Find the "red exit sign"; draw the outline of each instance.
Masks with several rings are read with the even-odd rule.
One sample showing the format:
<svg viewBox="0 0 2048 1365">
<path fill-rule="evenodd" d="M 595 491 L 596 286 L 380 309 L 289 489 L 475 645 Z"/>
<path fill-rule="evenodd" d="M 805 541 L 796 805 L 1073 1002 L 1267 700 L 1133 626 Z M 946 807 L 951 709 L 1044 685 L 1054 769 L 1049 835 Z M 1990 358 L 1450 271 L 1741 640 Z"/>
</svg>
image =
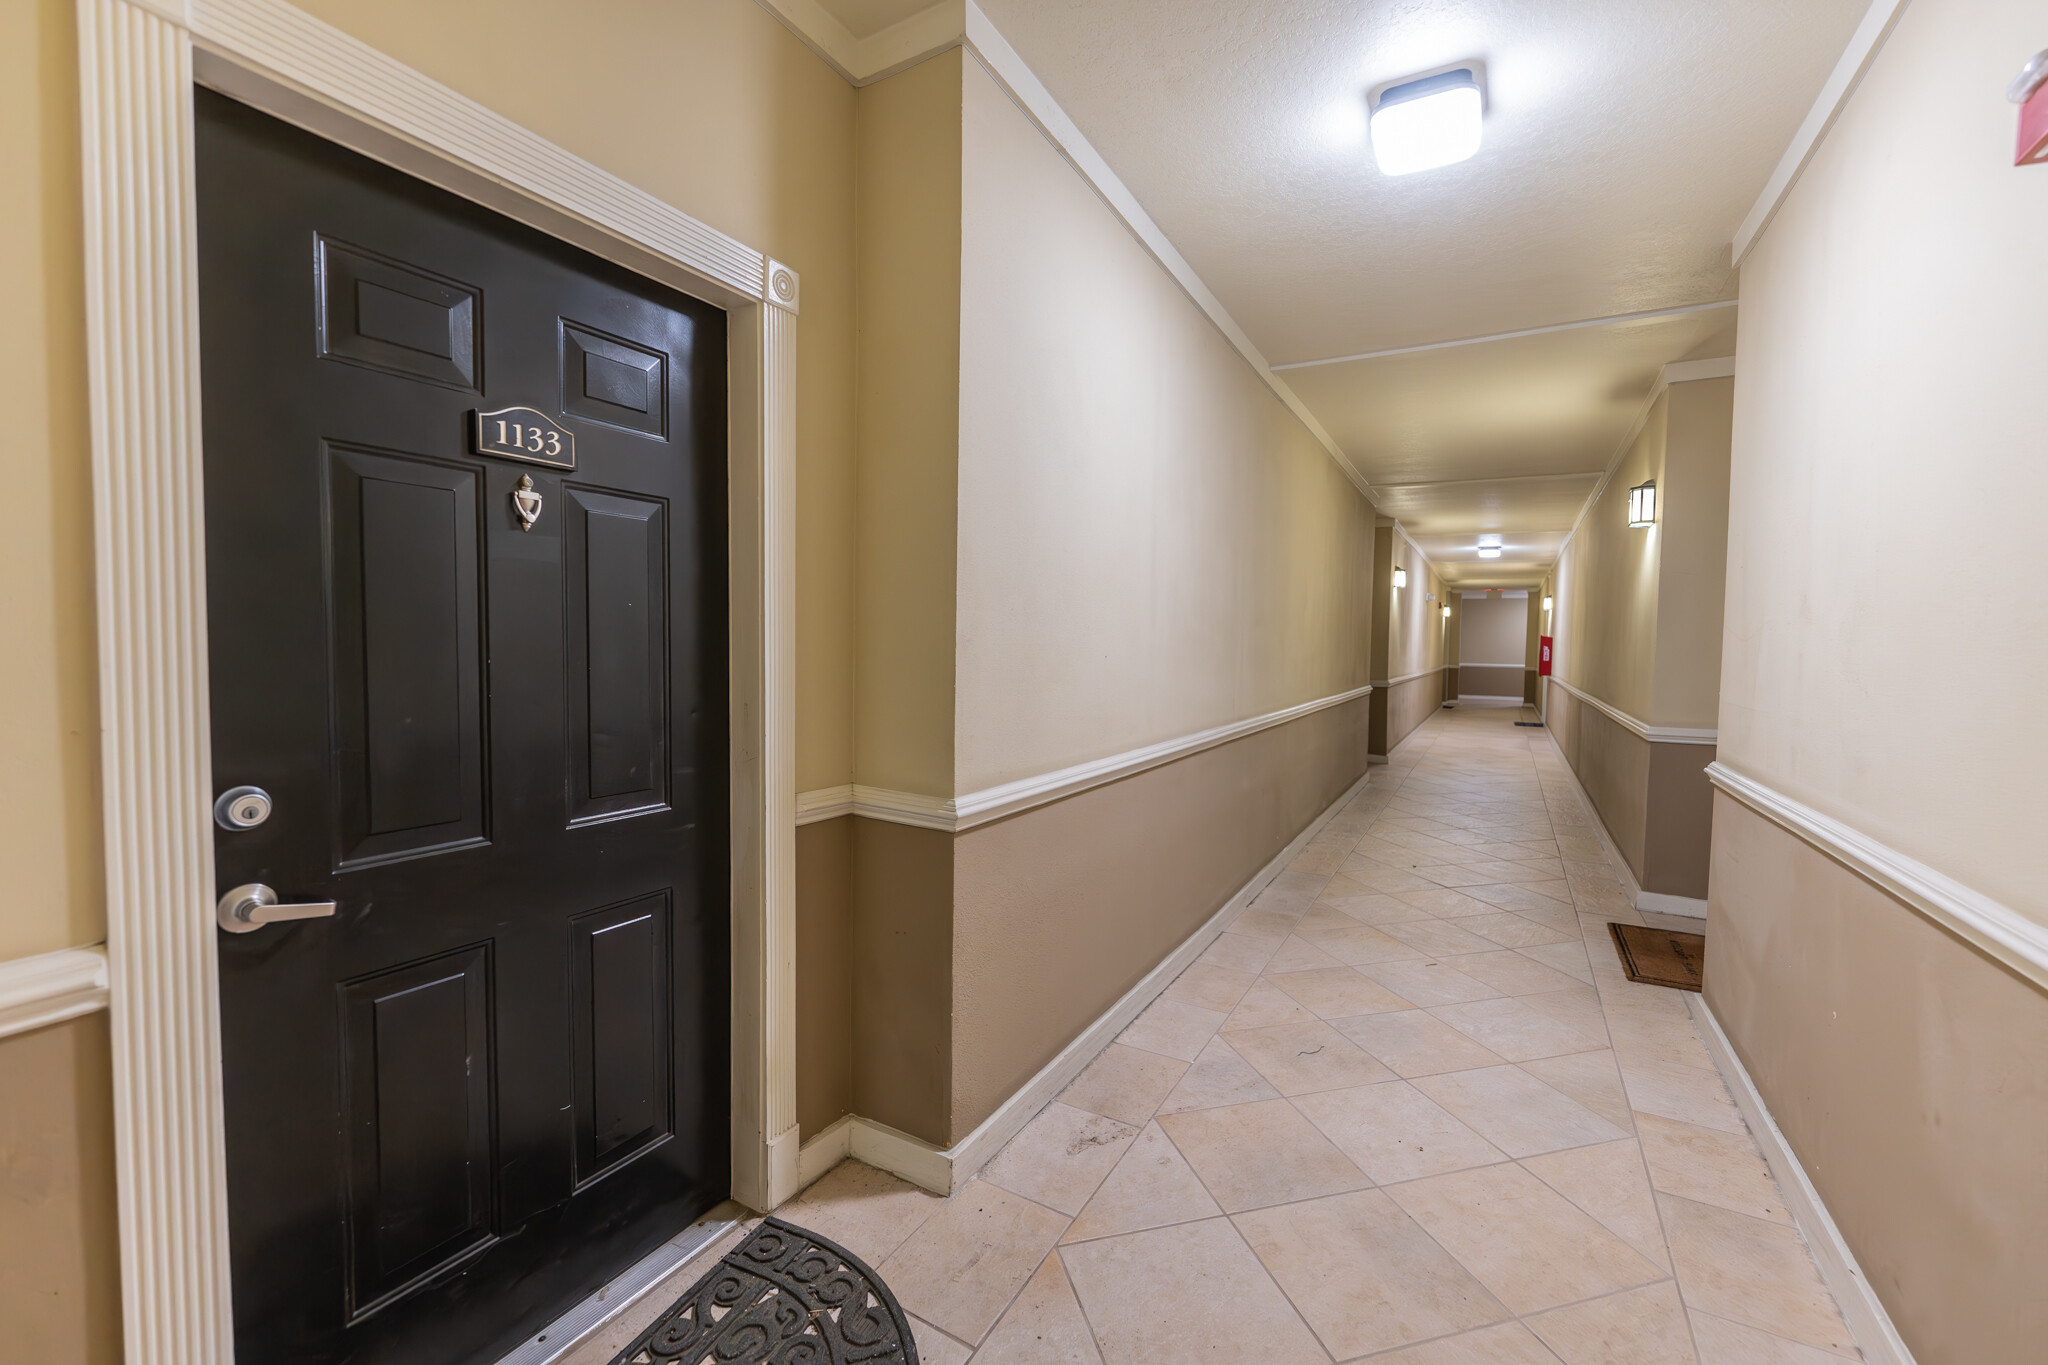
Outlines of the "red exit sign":
<svg viewBox="0 0 2048 1365">
<path fill-rule="evenodd" d="M 2014 165 L 2048 164 L 2048 51 L 2044 51 L 2029 62 L 2008 90 L 2008 100 L 2020 105 Z"/>
</svg>

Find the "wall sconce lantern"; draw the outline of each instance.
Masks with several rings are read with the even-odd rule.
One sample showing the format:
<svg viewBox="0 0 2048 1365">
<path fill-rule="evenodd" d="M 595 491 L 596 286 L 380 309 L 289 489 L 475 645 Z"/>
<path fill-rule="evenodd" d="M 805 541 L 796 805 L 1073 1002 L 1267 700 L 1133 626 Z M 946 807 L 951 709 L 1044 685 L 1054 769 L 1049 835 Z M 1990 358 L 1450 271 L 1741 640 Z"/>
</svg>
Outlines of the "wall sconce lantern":
<svg viewBox="0 0 2048 1365">
<path fill-rule="evenodd" d="M 1629 489 L 1629 527 L 1642 528 L 1653 525 L 1656 520 L 1656 489 L 1654 479 Z"/>
<path fill-rule="evenodd" d="M 1444 604 L 1441 609 L 1442 616 L 1446 621 L 1451 615 L 1451 608 L 1448 604 Z"/>
<path fill-rule="evenodd" d="M 1553 600 L 1551 596 L 1544 596 L 1542 599 L 1541 610 L 1547 614 L 1552 611 Z"/>
<path fill-rule="evenodd" d="M 1401 567 L 1396 567 L 1393 571 L 1393 584 L 1396 589 L 1404 589 L 1407 585 L 1407 571 Z"/>
</svg>

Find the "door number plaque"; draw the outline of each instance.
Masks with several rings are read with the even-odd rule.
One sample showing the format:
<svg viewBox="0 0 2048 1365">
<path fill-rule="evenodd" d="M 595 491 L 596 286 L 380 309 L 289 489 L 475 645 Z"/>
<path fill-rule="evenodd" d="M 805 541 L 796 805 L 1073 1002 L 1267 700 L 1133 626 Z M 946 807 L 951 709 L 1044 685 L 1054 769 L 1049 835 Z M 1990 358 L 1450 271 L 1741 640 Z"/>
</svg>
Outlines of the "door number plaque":
<svg viewBox="0 0 2048 1365">
<path fill-rule="evenodd" d="M 574 434 L 534 409 L 516 406 L 489 412 L 471 411 L 473 453 L 514 459 L 561 469 L 574 469 L 576 465 Z"/>
</svg>

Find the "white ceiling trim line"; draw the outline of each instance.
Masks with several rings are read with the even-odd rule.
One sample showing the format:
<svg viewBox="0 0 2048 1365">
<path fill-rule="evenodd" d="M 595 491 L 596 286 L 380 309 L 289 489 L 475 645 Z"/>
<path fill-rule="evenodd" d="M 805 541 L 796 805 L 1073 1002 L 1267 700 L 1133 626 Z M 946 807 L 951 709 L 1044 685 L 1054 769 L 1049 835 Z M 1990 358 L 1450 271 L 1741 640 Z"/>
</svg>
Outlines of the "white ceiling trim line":
<svg viewBox="0 0 2048 1365">
<path fill-rule="evenodd" d="M 1734 377 L 1736 370 L 1736 358 L 1731 356 L 1668 364 L 1663 367 L 1633 422 L 1590 493 L 1552 560 L 1553 565 L 1559 561 L 1645 426 L 1657 401 L 1671 384 Z"/>
<path fill-rule="evenodd" d="M 1621 324 L 1687 315 L 1737 307 L 1740 299 L 1730 299 L 1547 325 L 1493 334 L 1438 341 L 1363 353 L 1282 363 L 1271 367 L 1277 372 L 1371 360 Z"/>
<path fill-rule="evenodd" d="M 109 970 L 104 946 L 64 949 L 0 963 L 0 1039 L 107 1008 L 109 997 Z"/>
<path fill-rule="evenodd" d="M 1396 532 L 1422 560 L 1432 574 L 1441 580 L 1445 577 L 1443 570 L 1415 540 L 1398 518 L 1391 520 L 1392 527 Z"/>
<path fill-rule="evenodd" d="M 1550 482 L 1601 477 L 1603 470 L 1584 471 L 1491 478 L 1478 478 L 1402 484 L 1374 484 L 1375 493 L 1388 493 L 1413 489 L 1428 489 L 1530 482 Z"/>
<path fill-rule="evenodd" d="M 803 825 L 851 814 L 921 828 L 960 832 L 1080 793 L 1363 697 L 1374 689 L 1369 684 L 1229 724 L 951 798 L 942 798 L 854 784 L 812 790 L 797 795 L 796 824 Z"/>
<path fill-rule="evenodd" d="M 1731 243 L 1731 268 L 1739 268 L 1790 192 L 1847 105 L 1907 6 L 1908 0 L 1874 0 L 1803 122 L 1799 127 L 1755 203 L 1738 228 Z"/>
<path fill-rule="evenodd" d="M 1227 310 L 974 0 L 944 0 L 868 38 L 859 40 L 815 0 L 756 0 L 856 87 L 870 84 L 956 45 L 966 47 L 1119 218 L 1328 454 L 1364 498 L 1377 508 L 1369 483 L 1310 410 L 1281 378 Z"/>
<path fill-rule="evenodd" d="M 1941 926 L 1947 928 L 2043 988 L 2048 988 L 2048 927 L 1817 810 L 1716 762 L 1704 770 L 1714 785 Z"/>
<path fill-rule="evenodd" d="M 1717 729 L 1652 726 L 1567 682 L 1560 676 L 1553 675 L 1550 680 L 1583 703 L 1593 707 L 1640 738 L 1653 743 L 1676 743 L 1706 745 L 1718 745 Z"/>
<path fill-rule="evenodd" d="M 865 38 L 857 37 L 816 0 L 757 0 L 758 4 L 850 83 L 858 88 L 881 80 L 960 43 L 964 28 L 963 0 L 943 0 Z"/>
<path fill-rule="evenodd" d="M 1365 498 L 1375 506 L 1368 481 L 1303 402 L 1281 378 L 1211 290 L 974 1 L 965 0 L 965 45 L 1034 122 L 1236 349 L 1252 369 L 1312 435 Z"/>
</svg>

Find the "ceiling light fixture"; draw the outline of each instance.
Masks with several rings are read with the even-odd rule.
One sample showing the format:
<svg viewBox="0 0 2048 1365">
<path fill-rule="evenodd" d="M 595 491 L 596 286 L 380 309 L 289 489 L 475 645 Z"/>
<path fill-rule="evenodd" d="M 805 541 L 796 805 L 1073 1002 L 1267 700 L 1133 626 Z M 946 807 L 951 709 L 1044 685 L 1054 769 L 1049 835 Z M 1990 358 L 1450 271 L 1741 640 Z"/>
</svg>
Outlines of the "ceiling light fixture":
<svg viewBox="0 0 2048 1365">
<path fill-rule="evenodd" d="M 1651 480 L 1629 489 L 1628 524 L 1631 528 L 1647 528 L 1655 523 L 1657 514 L 1655 481 Z"/>
<path fill-rule="evenodd" d="M 1482 559 L 1496 559 L 1502 556 L 1503 546 L 1502 536 L 1495 534 L 1487 534 L 1479 537 L 1476 549 L 1478 557 Z"/>
<path fill-rule="evenodd" d="M 1396 567 L 1393 572 L 1393 586 L 1397 589 L 1404 589 L 1407 584 L 1407 571 L 1401 567 Z"/>
<path fill-rule="evenodd" d="M 1474 68 L 1462 66 L 1448 71 L 1396 84 L 1381 91 L 1373 104 L 1369 125 L 1376 160 L 1382 173 L 1393 177 L 1460 162 L 1475 154 L 1481 143 L 1483 93 Z"/>
</svg>

